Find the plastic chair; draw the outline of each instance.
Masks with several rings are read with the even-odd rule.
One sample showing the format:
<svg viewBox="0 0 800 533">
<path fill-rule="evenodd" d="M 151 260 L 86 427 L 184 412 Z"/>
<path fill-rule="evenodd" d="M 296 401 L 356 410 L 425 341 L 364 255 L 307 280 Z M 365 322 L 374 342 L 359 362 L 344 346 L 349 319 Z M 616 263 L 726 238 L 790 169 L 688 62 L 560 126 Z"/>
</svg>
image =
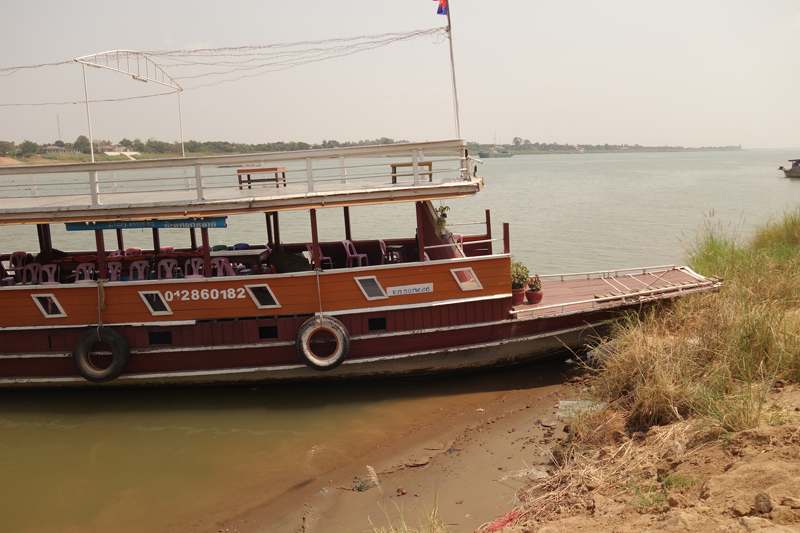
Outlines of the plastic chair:
<svg viewBox="0 0 800 533">
<path fill-rule="evenodd" d="M 91 281 L 94 279 L 94 275 L 96 268 L 95 263 L 88 262 L 90 263 L 81 263 L 77 265 L 75 272 L 75 282 L 87 281 Z"/>
<path fill-rule="evenodd" d="M 130 268 L 130 274 L 129 279 L 132 281 L 140 281 L 149 279 L 149 274 L 150 266 L 148 260 L 138 260 L 131 263 Z"/>
<path fill-rule="evenodd" d="M 60 284 L 59 278 L 60 272 L 60 266 L 57 264 L 46 264 L 42 265 L 39 271 L 39 285 L 51 285 Z"/>
<path fill-rule="evenodd" d="M 381 264 L 392 263 L 397 263 L 401 262 L 400 256 L 400 252 L 396 250 L 388 251 L 386 243 L 382 239 L 378 239 L 379 244 L 382 252 Z"/>
<path fill-rule="evenodd" d="M 14 277 L 18 283 L 21 279 L 21 273 L 23 269 L 27 263 L 27 252 L 15 252 L 11 254 L 9 261 L 9 271 Z"/>
<path fill-rule="evenodd" d="M 218 277 L 235 276 L 236 274 L 229 261 L 227 258 L 214 258 L 211 260 L 212 270 L 212 277 Z"/>
<path fill-rule="evenodd" d="M 233 246 L 233 250 L 249 250 L 251 246 L 247 243 L 238 243 Z"/>
<path fill-rule="evenodd" d="M 184 278 L 203 278 L 204 263 L 202 258 L 191 258 L 186 261 L 184 270 L 185 274 Z"/>
<path fill-rule="evenodd" d="M 107 257 L 120 257 L 124 256 L 124 251 L 122 250 L 116 250 L 107 253 Z"/>
<path fill-rule="evenodd" d="M 9 274 L 4 267 L 0 261 L 0 286 L 11 286 L 15 285 L 16 281 L 14 277 Z"/>
<path fill-rule="evenodd" d="M 178 263 L 176 259 L 164 259 L 158 262 L 157 267 L 156 275 L 157 279 L 173 279 L 177 277 L 178 267 Z"/>
<path fill-rule="evenodd" d="M 122 262 L 108 262 L 107 265 L 109 281 L 120 281 L 121 277 L 122 267 Z"/>
<path fill-rule="evenodd" d="M 366 254 L 361 254 L 357 253 L 356 249 L 352 241 L 348 240 L 343 240 L 342 243 L 345 249 L 347 256 L 347 268 L 352 268 L 354 260 L 358 260 L 358 267 L 362 266 L 361 260 L 364 259 L 364 264 L 368 267 L 368 260 Z"/>
<path fill-rule="evenodd" d="M 333 269 L 333 265 L 332 260 L 329 256 L 326 256 L 322 255 L 322 252 L 320 248 L 320 262 L 321 264 L 325 262 L 326 260 L 329 264 L 331 269 Z M 313 244 L 306 244 L 306 247 L 313 262 L 314 255 L 313 252 Z"/>
<path fill-rule="evenodd" d="M 169 246 L 167 247 L 160 247 L 159 249 L 159 253 L 169 253 L 174 252 L 174 247 Z"/>
<path fill-rule="evenodd" d="M 430 257 L 428 256 L 427 252 L 424 252 L 423 255 L 423 261 L 430 261 Z"/>
<path fill-rule="evenodd" d="M 139 248 L 129 248 L 124 251 L 124 255 L 125 257 L 142 255 L 142 250 Z"/>
<path fill-rule="evenodd" d="M 39 273 L 41 265 L 37 263 L 27 263 L 21 272 L 20 284 L 25 285 L 36 285 L 39 281 Z"/>
<path fill-rule="evenodd" d="M 223 250 L 227 250 L 228 248 L 226 245 L 222 244 L 217 244 L 219 245 L 214 245 L 211 249 L 212 252 L 217 251 Z"/>
</svg>

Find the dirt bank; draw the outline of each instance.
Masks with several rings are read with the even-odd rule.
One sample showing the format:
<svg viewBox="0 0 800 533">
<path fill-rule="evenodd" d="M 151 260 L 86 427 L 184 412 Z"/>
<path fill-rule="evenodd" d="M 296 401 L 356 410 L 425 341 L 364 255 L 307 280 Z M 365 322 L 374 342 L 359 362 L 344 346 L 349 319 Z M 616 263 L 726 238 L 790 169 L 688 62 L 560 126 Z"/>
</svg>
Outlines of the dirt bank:
<svg viewBox="0 0 800 533">
<path fill-rule="evenodd" d="M 24 163 L 15 159 L 8 157 L 0 157 L 0 165 L 19 165 L 24 164 Z"/>
</svg>

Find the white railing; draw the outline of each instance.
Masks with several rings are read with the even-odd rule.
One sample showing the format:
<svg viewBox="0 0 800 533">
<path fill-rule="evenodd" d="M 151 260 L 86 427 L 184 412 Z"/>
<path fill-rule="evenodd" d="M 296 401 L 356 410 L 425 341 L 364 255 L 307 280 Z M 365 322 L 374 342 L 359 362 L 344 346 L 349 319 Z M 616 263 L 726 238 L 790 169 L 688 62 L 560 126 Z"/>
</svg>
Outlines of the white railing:
<svg viewBox="0 0 800 533">
<path fill-rule="evenodd" d="M 207 200 L 211 195 L 215 200 L 227 196 L 243 196 L 242 189 L 256 196 L 322 192 L 345 188 L 426 186 L 430 184 L 470 179 L 465 140 L 445 141 L 238 155 L 64 164 L 0 166 L 0 198 L 63 197 L 88 196 L 93 206 L 116 203 L 120 196 L 133 193 L 146 194 L 183 193 L 187 201 Z M 240 187 L 237 170 L 246 170 L 251 167 L 255 170 L 267 168 L 280 169 L 272 172 L 258 171 L 258 182 Z M 392 163 L 409 165 L 402 174 L 392 173 Z M 262 179 L 273 176 L 276 180 L 269 183 Z M 1 211 L 6 200 L 0 200 Z"/>
</svg>

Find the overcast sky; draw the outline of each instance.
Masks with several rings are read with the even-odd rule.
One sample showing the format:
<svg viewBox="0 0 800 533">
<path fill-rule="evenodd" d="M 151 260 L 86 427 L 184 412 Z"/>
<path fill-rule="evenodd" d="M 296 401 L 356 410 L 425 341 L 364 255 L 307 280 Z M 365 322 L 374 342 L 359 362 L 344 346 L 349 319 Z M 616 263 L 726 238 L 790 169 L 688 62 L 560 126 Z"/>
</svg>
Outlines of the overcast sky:
<svg viewBox="0 0 800 533">
<path fill-rule="evenodd" d="M 800 68 L 800 3 L 795 0 L 703 0 L 662 2 L 574 0 L 566 3 L 530 0 L 450 0 L 463 137 L 471 141 L 508 143 L 516 136 L 536 142 L 704 146 L 741 145 L 745 148 L 800 147 Z M 185 139 L 256 143 L 293 140 L 315 143 L 328 139 L 351 141 L 384 137 L 416 141 L 455 138 L 448 42 L 429 37 L 214 86 L 191 89 L 201 80 L 181 80 L 182 69 L 168 70 L 187 89 L 181 95 Z M 142 0 L 128 4 L 73 1 L 7 2 L 3 4 L 0 68 L 56 62 L 114 49 L 148 51 L 264 45 L 429 29 L 446 25 L 432 0 L 185 1 Z M 59 138 L 70 142 L 88 133 L 81 66 L 73 64 L 0 74 L 0 104 L 73 102 L 77 104 L 38 106 L 0 106 L 0 140 L 49 143 Z M 177 98 L 170 96 L 91 105 L 94 138 L 116 142 L 124 137 L 176 141 L 180 139 Z M 108 71 L 87 69 L 90 100 L 164 92 L 162 87 Z"/>
</svg>

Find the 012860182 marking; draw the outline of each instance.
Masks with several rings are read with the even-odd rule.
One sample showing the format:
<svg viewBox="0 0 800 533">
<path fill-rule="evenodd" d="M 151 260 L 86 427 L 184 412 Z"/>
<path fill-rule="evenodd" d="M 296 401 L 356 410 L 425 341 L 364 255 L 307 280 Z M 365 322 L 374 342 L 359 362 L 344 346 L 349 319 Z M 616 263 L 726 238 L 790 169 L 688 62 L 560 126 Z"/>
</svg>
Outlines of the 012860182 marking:
<svg viewBox="0 0 800 533">
<path fill-rule="evenodd" d="M 170 302 L 174 300 L 186 301 L 195 300 L 237 299 L 241 299 L 246 298 L 245 288 L 229 288 L 227 289 L 203 289 L 166 291 L 164 295 L 166 300 Z"/>
</svg>

